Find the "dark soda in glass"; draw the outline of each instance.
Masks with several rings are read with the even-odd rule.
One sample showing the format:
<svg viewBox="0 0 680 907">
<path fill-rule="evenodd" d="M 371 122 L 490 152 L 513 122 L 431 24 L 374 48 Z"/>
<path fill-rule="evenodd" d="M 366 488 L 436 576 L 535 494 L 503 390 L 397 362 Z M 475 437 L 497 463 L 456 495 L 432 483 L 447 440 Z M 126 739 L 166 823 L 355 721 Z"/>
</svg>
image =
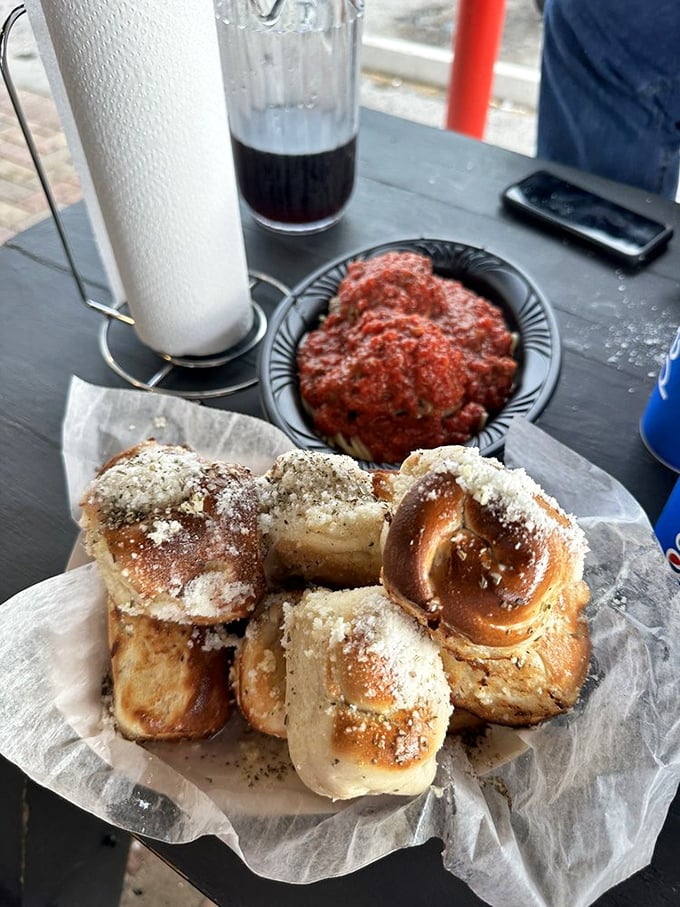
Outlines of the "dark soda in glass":
<svg viewBox="0 0 680 907">
<path fill-rule="evenodd" d="M 272 224 L 304 225 L 307 229 L 322 228 L 337 219 L 351 196 L 354 184 L 356 149 L 356 136 L 340 147 L 315 153 L 283 154 L 264 151 L 251 147 L 232 137 L 234 161 L 242 197 L 254 213 Z"/>
<path fill-rule="evenodd" d="M 235 168 L 242 200 L 258 223 L 276 232 L 296 234 L 317 232 L 335 224 L 347 210 L 355 180 L 357 136 L 359 132 L 360 53 L 365 0 L 279 0 L 263 3 L 252 0 L 216 0 L 217 25 Z"/>
</svg>

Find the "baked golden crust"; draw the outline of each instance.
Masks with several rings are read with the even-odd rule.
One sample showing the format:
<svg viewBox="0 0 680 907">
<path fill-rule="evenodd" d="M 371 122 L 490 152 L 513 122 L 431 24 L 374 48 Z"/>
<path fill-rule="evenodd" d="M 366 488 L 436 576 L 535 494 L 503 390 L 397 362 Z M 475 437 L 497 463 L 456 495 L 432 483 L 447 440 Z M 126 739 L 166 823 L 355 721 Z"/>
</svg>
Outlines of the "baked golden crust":
<svg viewBox="0 0 680 907">
<path fill-rule="evenodd" d="M 241 712 L 252 727 L 263 733 L 285 739 L 287 735 L 286 724 L 286 678 L 285 655 L 282 643 L 284 605 L 295 605 L 299 600 L 303 591 L 293 591 L 268 594 L 249 621 L 242 640 L 237 649 L 231 672 L 231 679 L 237 703 Z"/>
<path fill-rule="evenodd" d="M 422 456 L 404 464 L 400 498 L 384 540 L 382 582 L 391 598 L 419 621 L 440 644 L 454 704 L 494 723 L 525 725 L 539 722 L 574 705 L 585 678 L 590 652 L 587 625 L 582 611 L 590 596 L 582 577 L 586 542 L 576 523 L 521 470 L 508 470 L 470 448 L 451 448 L 427 454 L 424 470 Z"/>
<path fill-rule="evenodd" d="M 121 735 L 132 740 L 179 741 L 205 738 L 217 733 L 225 724 L 230 712 L 227 653 L 214 629 L 160 621 L 143 615 L 135 616 L 119 611 L 109 598 L 108 609 L 108 627 L 113 687 L 113 718 Z"/>
<path fill-rule="evenodd" d="M 584 608 L 590 596 L 582 577 L 586 542 L 576 523 L 521 470 L 508 470 L 470 448 L 454 446 L 414 452 L 397 472 L 366 472 L 346 456 L 294 451 L 279 458 L 265 476 L 255 480 L 244 467 L 206 461 L 187 449 L 147 442 L 118 455 L 105 465 L 84 496 L 82 517 L 88 544 L 108 588 L 114 718 L 121 734 L 135 740 L 183 740 L 211 736 L 225 724 L 229 713 L 228 661 L 217 626 L 241 617 L 250 618 L 229 674 L 238 705 L 247 722 L 260 732 L 287 739 L 291 758 L 305 785 L 336 800 L 374 793 L 417 794 L 432 783 L 437 755 L 446 733 L 477 729 L 484 722 L 527 727 L 573 707 L 584 682 L 591 654 Z M 269 578 L 293 588 L 265 596 L 264 552 Z M 331 587 L 301 590 L 309 582 Z"/>
<path fill-rule="evenodd" d="M 586 677 L 590 659 L 591 647 L 586 620 L 580 611 L 590 597 L 585 584 L 577 584 L 563 592 L 541 634 L 529 644 L 510 649 L 477 651 L 472 647 L 460 647 L 456 652 L 442 648 L 441 655 L 456 710 L 465 709 L 488 722 L 518 727 L 533 725 L 568 710 L 574 706 Z"/>
<path fill-rule="evenodd" d="M 257 522 L 258 502 L 253 478 L 245 467 L 208 461 L 185 448 L 146 442 L 119 454 L 105 465 L 87 491 L 82 506 L 87 549 L 95 559 L 116 606 L 132 614 L 146 614 L 164 620 L 207 625 L 226 622 L 249 615 L 264 593 L 264 574 Z"/>
<path fill-rule="evenodd" d="M 285 625 L 288 746 L 295 768 L 305 784 L 318 793 L 338 800 L 369 794 L 388 793 L 410 795 L 420 793 L 434 780 L 437 754 L 444 741 L 450 713 L 449 690 L 437 646 L 406 615 L 389 600 L 380 586 L 337 591 L 323 589 L 306 592 L 297 607 L 286 610 Z"/>
<path fill-rule="evenodd" d="M 265 545 L 267 574 L 274 583 L 296 577 L 309 582 L 340 587 L 353 587 L 378 583 L 381 567 L 380 538 L 388 505 L 385 499 L 389 494 L 389 476 L 383 473 L 372 474 L 362 470 L 351 457 L 296 450 L 280 456 L 266 474 L 258 480 L 261 507 L 260 522 Z"/>
</svg>

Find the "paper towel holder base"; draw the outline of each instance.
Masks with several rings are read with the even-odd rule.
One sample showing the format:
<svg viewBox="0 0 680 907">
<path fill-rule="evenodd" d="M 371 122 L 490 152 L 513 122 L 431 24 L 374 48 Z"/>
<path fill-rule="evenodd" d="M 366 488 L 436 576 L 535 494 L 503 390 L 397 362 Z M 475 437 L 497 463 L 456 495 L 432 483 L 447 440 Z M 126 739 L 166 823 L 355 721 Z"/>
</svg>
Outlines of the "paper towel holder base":
<svg viewBox="0 0 680 907">
<path fill-rule="evenodd" d="M 106 363 L 117 375 L 136 388 L 179 396 L 193 400 L 211 399 L 227 396 L 255 385 L 258 380 L 256 363 L 247 354 L 256 349 L 266 333 L 268 322 L 263 306 L 256 298 L 260 294 L 271 297 L 274 293 L 277 300 L 263 299 L 264 304 L 271 306 L 285 298 L 290 292 L 287 286 L 266 274 L 250 271 L 249 275 L 251 302 L 254 318 L 250 331 L 238 344 L 218 354 L 200 357 L 178 357 L 153 351 L 139 340 L 127 323 L 108 319 L 101 325 L 99 337 L 100 350 Z M 163 382 L 174 379 L 179 386 L 163 386 Z M 200 387 L 193 386 L 199 374 Z M 221 382 L 226 369 L 227 381 Z M 138 377 L 140 373 L 150 377 Z"/>
<path fill-rule="evenodd" d="M 253 294 L 261 287 L 273 288 L 283 298 L 290 292 L 287 287 L 272 277 L 259 272 L 249 272 L 253 325 L 246 337 L 233 347 L 213 356 L 203 357 L 177 357 L 152 351 L 142 345 L 135 335 L 133 341 L 145 350 L 147 354 L 160 360 L 160 367 L 154 367 L 149 378 L 139 378 L 113 354 L 110 336 L 112 325 L 117 323 L 129 328 L 134 326 L 134 320 L 124 309 L 125 303 L 108 305 L 92 299 L 78 270 L 68 237 L 11 75 L 7 59 L 7 48 L 10 34 L 18 19 L 27 12 L 25 5 L 21 4 L 12 10 L 0 29 L 0 71 L 54 222 L 71 273 L 83 305 L 106 317 L 99 334 L 99 344 L 104 360 L 113 371 L 134 387 L 197 400 L 227 396 L 257 383 L 254 364 L 245 362 L 245 358 L 260 342 L 267 330 L 267 316 Z M 224 367 L 242 360 L 252 374 L 239 374 L 230 377 L 227 382 L 214 387 L 192 388 L 177 388 L 161 387 L 162 383 L 174 372 L 186 370 L 190 374 Z"/>
</svg>

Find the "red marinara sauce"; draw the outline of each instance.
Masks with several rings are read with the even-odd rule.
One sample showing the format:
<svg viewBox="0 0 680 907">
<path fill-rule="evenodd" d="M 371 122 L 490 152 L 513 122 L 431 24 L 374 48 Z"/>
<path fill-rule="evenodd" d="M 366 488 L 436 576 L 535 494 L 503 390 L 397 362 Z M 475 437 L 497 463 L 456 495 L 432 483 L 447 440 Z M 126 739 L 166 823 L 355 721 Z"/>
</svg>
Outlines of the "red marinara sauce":
<svg viewBox="0 0 680 907">
<path fill-rule="evenodd" d="M 398 463 L 415 449 L 465 442 L 482 427 L 489 414 L 502 408 L 511 391 L 517 364 L 512 355 L 514 339 L 499 309 L 456 281 L 433 275 L 431 259 L 414 253 L 394 252 L 350 264 L 324 322 L 306 336 L 296 355 L 302 399 L 313 416 L 315 430 L 335 446 L 372 461 Z"/>
</svg>

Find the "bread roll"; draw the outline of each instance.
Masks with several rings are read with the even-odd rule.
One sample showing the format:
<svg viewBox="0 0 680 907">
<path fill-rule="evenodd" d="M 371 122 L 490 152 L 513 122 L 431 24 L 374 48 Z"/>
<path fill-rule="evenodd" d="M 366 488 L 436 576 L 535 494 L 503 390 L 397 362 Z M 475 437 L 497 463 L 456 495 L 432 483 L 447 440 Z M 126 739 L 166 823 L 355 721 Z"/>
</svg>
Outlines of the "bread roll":
<svg viewBox="0 0 680 907">
<path fill-rule="evenodd" d="M 515 725 L 534 724 L 574 705 L 589 666 L 590 644 L 583 609 L 590 596 L 582 578 L 586 543 L 579 526 L 521 470 L 506 470 L 498 461 L 482 458 L 475 449 L 460 447 L 420 453 L 404 462 L 397 486 L 398 503 L 384 539 L 382 581 L 390 597 L 425 626 L 446 651 L 444 663 L 451 682 L 454 704 L 490 721 Z"/>
<path fill-rule="evenodd" d="M 590 597 L 585 583 L 577 583 L 563 591 L 551 609 L 542 631 L 531 643 L 504 649 L 480 651 L 478 647 L 460 647 L 456 650 L 442 649 L 441 654 L 457 716 L 463 708 L 489 722 L 511 726 L 527 726 L 535 724 L 568 710 L 575 704 L 587 673 L 591 649 L 587 624 L 580 610 Z"/>
<path fill-rule="evenodd" d="M 255 729 L 263 733 L 285 739 L 287 735 L 286 724 L 286 677 L 285 656 L 282 643 L 284 604 L 295 605 L 302 595 L 301 591 L 268 594 L 248 623 L 243 639 L 237 649 L 231 673 L 232 684 L 239 708 L 250 725 Z"/>
<path fill-rule="evenodd" d="M 112 707 L 115 724 L 122 736 L 132 740 L 178 741 L 205 738 L 218 732 L 225 724 L 229 715 L 229 698 L 227 653 L 215 629 L 161 621 L 143 615 L 135 616 L 119 611 L 109 598 L 108 621 L 113 689 Z"/>
<path fill-rule="evenodd" d="M 264 594 L 264 574 L 257 522 L 258 502 L 254 481 L 245 467 L 209 462 L 186 448 L 162 445 L 148 441 L 124 452 L 107 463 L 89 487 L 82 503 L 86 548 L 93 556 L 115 605 L 127 613 L 189 624 L 221 624 L 249 615 Z"/>
<path fill-rule="evenodd" d="M 318 590 L 306 592 L 298 606 L 286 609 L 285 626 L 288 745 L 292 761 L 302 781 L 315 792 L 338 800 L 372 794 L 418 795 L 431 784 L 436 773 L 436 755 L 444 741 L 450 714 L 449 689 L 437 647 L 418 626 L 390 601 L 379 586 L 340 591 Z"/>
<path fill-rule="evenodd" d="M 260 523 L 267 552 L 267 571 L 272 580 L 278 581 L 295 576 L 311 582 L 340 587 L 376 584 L 379 579 L 381 563 L 380 536 L 387 509 L 389 477 L 383 473 L 372 474 L 363 470 L 348 456 L 296 450 L 280 456 L 269 471 L 258 481 L 261 505 Z"/>
</svg>

